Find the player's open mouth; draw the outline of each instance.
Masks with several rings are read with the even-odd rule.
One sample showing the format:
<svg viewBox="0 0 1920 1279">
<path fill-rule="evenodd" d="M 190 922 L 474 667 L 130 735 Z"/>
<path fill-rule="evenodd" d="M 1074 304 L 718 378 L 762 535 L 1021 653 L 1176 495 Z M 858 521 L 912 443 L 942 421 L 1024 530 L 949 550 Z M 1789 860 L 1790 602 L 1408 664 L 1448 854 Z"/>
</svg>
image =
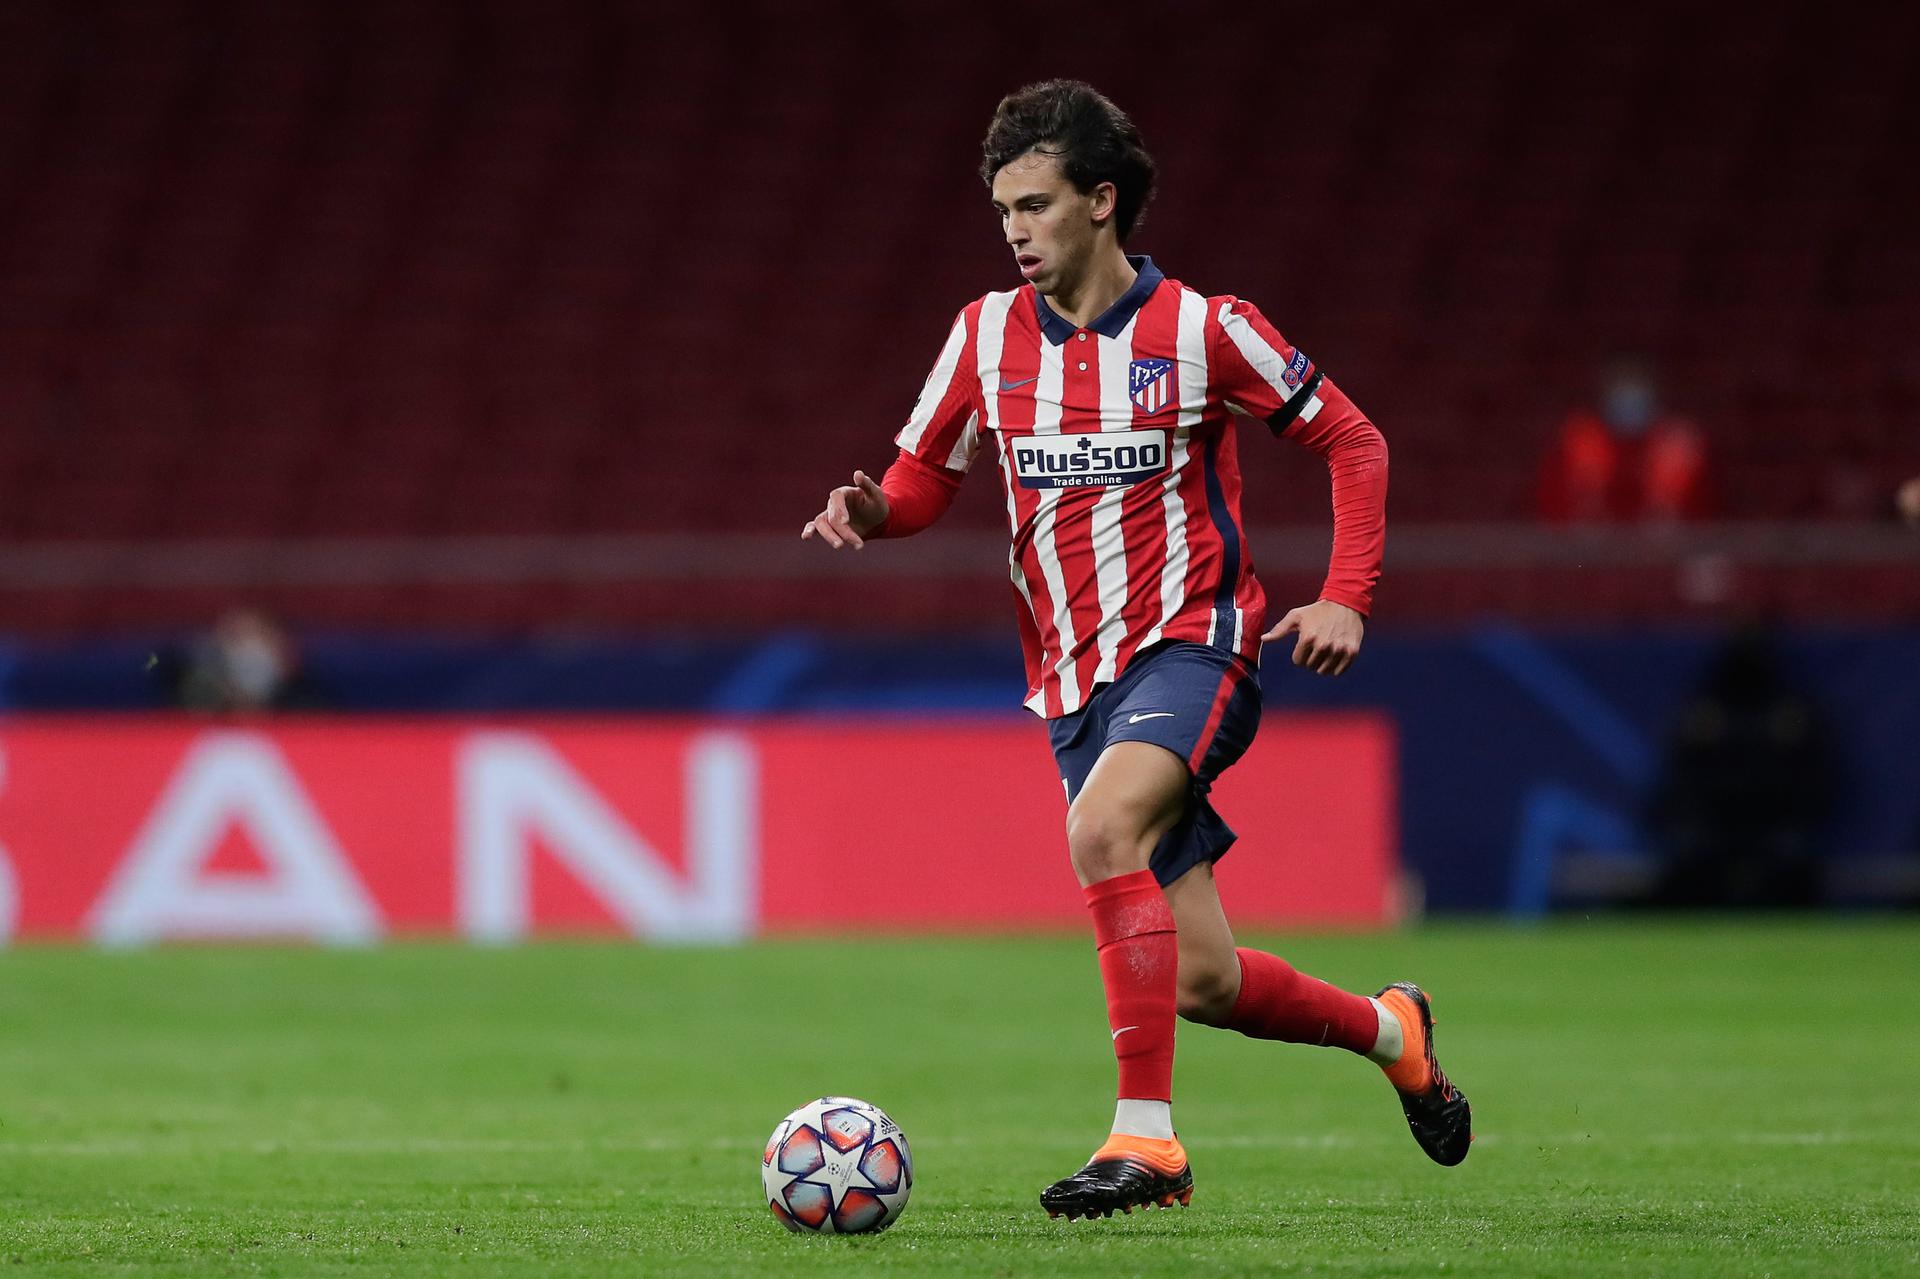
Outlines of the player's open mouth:
<svg viewBox="0 0 1920 1279">
<path fill-rule="evenodd" d="M 1042 259 L 1033 255 L 1023 254 L 1016 257 L 1016 261 L 1024 278 L 1032 279 L 1042 264 Z"/>
</svg>

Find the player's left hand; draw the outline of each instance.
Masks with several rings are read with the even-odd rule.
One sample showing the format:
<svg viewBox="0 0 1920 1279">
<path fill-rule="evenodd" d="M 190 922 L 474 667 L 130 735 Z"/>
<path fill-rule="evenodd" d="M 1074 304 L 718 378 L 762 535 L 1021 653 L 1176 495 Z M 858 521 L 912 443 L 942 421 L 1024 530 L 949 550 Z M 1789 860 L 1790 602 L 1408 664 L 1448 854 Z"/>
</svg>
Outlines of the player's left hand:
<svg viewBox="0 0 1920 1279">
<path fill-rule="evenodd" d="M 1323 599 L 1313 604 L 1292 609 L 1262 638 L 1269 643 L 1290 634 L 1299 635 L 1292 656 L 1293 664 L 1322 675 L 1338 676 L 1348 669 L 1360 649 L 1364 632 L 1364 618 L 1358 611 L 1337 602 Z"/>
</svg>

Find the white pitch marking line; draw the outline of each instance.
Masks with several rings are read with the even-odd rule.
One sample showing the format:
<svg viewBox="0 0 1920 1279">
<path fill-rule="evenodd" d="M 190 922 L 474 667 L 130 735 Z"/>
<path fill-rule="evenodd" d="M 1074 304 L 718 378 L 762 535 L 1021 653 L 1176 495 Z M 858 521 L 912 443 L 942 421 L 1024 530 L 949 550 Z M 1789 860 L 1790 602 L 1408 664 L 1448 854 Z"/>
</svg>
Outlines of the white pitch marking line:
<svg viewBox="0 0 1920 1279">
<path fill-rule="evenodd" d="M 339 1140 L 260 1140 L 251 1142 L 135 1139 L 68 1142 L 0 1142 L 0 1156 L 120 1157 L 153 1154 L 311 1155 L 366 1156 L 389 1155 L 586 1153 L 592 1151 L 668 1152 L 694 1150 L 761 1150 L 764 1142 L 739 1138 L 611 1138 L 547 1140 L 424 1137 L 389 1141 Z M 1567 1132 L 1551 1134 L 1487 1133 L 1478 1136 L 1479 1145 L 1548 1146 L 1591 1144 L 1657 1147 L 1731 1145 L 1786 1146 L 1847 1145 L 1920 1146 L 1920 1136 L 1882 1132 L 1724 1132 L 1710 1135 Z M 1196 1148 L 1235 1149 L 1339 1149 L 1398 1146 L 1408 1139 L 1398 1132 L 1361 1137 L 1343 1134 L 1267 1136 L 1234 1135 L 1196 1141 Z M 1008 1145 L 1005 1137 L 925 1137 L 914 1141 L 915 1151 Z M 1021 1143 L 1034 1148 L 1079 1148 L 1080 1140 L 1066 1137 Z"/>
</svg>

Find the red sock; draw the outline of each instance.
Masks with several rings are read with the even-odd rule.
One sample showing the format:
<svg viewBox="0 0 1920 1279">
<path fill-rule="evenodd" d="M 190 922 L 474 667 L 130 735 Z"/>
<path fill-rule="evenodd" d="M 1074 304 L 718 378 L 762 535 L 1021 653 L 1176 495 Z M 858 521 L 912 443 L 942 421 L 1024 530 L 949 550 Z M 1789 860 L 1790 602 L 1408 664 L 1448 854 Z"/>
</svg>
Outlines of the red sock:
<svg viewBox="0 0 1920 1279">
<path fill-rule="evenodd" d="M 1163 893 L 1152 872 L 1145 870 L 1100 881 L 1083 889 L 1092 917 L 1119 1073 L 1118 1097 L 1170 1102 L 1176 1014 L 1177 943 L 1174 920 Z"/>
<path fill-rule="evenodd" d="M 1245 948 L 1237 949 L 1242 976 L 1239 995 L 1225 1026 L 1250 1037 L 1340 1047 L 1362 1055 L 1371 1051 L 1379 1037 L 1379 1021 L 1372 1001 L 1301 973 L 1277 956 Z"/>
</svg>

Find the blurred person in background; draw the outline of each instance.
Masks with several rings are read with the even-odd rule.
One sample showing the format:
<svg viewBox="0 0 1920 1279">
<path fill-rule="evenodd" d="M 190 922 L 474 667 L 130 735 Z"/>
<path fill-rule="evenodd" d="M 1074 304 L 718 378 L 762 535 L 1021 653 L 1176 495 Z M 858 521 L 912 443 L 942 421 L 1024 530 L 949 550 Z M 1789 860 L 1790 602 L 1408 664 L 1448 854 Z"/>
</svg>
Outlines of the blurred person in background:
<svg viewBox="0 0 1920 1279">
<path fill-rule="evenodd" d="M 256 714 L 321 708 L 323 701 L 304 667 L 296 642 L 277 620 L 257 609 L 236 608 L 222 615 L 208 633 L 194 641 L 184 652 L 170 655 L 161 674 L 175 704 L 184 709 L 211 714 Z"/>
<path fill-rule="evenodd" d="M 1906 480 L 1895 492 L 1895 506 L 1896 512 L 1901 520 L 1911 527 L 1920 528 L 1920 475 Z"/>
<path fill-rule="evenodd" d="M 1837 770 L 1829 728 L 1817 704 L 1787 675 L 1768 630 L 1753 624 L 1735 633 L 1712 659 L 1702 684 L 1684 710 L 1670 742 L 1652 803 L 1651 826 L 1664 865 L 1655 904 L 1677 906 L 1791 907 L 1817 903 L 1823 837 L 1835 806 Z"/>
<path fill-rule="evenodd" d="M 1706 451 L 1702 436 L 1694 424 L 1665 412 L 1650 362 L 1640 355 L 1623 355 L 1609 362 L 1602 373 L 1597 405 L 1570 413 L 1540 471 L 1539 506 L 1542 519 L 1555 524 L 1631 523 L 1671 523 L 1700 518 L 1709 512 Z"/>
</svg>

